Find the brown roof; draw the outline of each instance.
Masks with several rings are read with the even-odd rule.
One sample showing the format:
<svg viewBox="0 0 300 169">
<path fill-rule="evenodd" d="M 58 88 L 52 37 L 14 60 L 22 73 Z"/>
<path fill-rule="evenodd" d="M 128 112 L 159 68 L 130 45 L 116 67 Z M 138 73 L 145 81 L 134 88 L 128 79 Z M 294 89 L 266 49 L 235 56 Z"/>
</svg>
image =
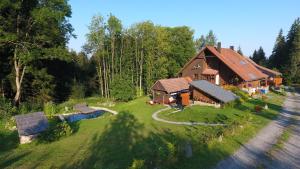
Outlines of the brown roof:
<svg viewBox="0 0 300 169">
<path fill-rule="evenodd" d="M 202 73 L 204 75 L 214 75 L 218 74 L 218 70 L 212 69 L 207 69 L 209 68 L 205 69 Z"/>
<path fill-rule="evenodd" d="M 156 90 L 167 91 L 165 92 L 170 93 L 179 92 L 180 91 L 189 89 L 189 84 L 192 80 L 188 77 L 182 77 L 180 78 L 162 79 L 157 81 L 151 88 L 152 90 Z"/>
<path fill-rule="evenodd" d="M 259 70 L 251 63 L 250 63 L 246 57 L 241 55 L 235 51 L 231 49 L 225 48 L 221 48 L 221 52 L 218 52 L 216 48 L 212 46 L 205 46 L 199 53 L 203 52 L 204 50 L 208 50 L 217 57 L 233 71 L 245 81 L 250 81 L 262 79 L 268 77 L 267 75 L 263 73 Z M 189 61 L 181 70 L 181 71 L 193 61 L 198 55 L 197 55 Z"/>
<path fill-rule="evenodd" d="M 269 75 L 270 76 L 279 76 L 283 75 L 281 73 L 267 68 L 260 65 L 259 65 L 252 60 L 253 59 L 248 58 L 246 59 L 254 65 L 254 66 L 265 74 Z"/>
</svg>

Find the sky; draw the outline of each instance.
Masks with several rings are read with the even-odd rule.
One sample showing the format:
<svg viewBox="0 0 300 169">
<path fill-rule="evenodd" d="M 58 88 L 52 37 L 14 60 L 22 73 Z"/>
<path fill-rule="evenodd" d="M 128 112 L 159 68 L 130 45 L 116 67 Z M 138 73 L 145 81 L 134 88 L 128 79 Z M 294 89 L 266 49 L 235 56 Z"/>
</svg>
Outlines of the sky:
<svg viewBox="0 0 300 169">
<path fill-rule="evenodd" d="M 133 24 L 147 20 L 151 20 L 154 24 L 173 27 L 178 26 L 189 26 L 194 32 L 194 38 L 198 38 L 203 34 L 207 34 L 209 30 L 213 30 L 223 47 L 235 46 L 235 49 L 240 46 L 244 54 L 248 56 L 252 54 L 254 50 L 262 46 L 268 57 L 271 53 L 278 33 L 282 27 L 285 36 L 296 18 L 300 16 L 300 0 L 208 0 L 118 0 L 70 0 L 69 2 L 72 8 L 72 18 L 70 18 L 70 22 L 75 29 L 74 33 L 77 35 L 76 39 L 72 38 L 68 43 L 69 48 L 79 52 L 86 40 L 85 36 L 88 32 L 88 26 L 90 23 L 92 16 L 99 14 L 106 17 L 111 13 L 120 19 L 124 27 L 128 28 Z"/>
</svg>

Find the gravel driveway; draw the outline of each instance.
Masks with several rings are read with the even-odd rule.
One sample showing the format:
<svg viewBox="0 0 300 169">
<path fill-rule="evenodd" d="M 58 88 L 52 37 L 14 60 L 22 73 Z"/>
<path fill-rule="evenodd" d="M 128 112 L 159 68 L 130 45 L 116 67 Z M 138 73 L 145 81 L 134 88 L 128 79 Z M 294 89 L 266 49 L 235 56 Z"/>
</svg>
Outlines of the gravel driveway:
<svg viewBox="0 0 300 169">
<path fill-rule="evenodd" d="M 277 152 L 271 159 L 265 154 L 272 148 L 272 146 L 276 143 L 277 139 L 282 133 L 285 127 L 292 123 L 291 117 L 298 118 L 300 114 L 300 95 L 298 94 L 292 95 L 288 92 L 288 96 L 284 102 L 283 109 L 280 116 L 275 120 L 270 123 L 258 133 L 255 137 L 245 144 L 231 156 L 226 159 L 221 161 L 217 164 L 215 168 L 220 169 L 232 169 L 255 168 L 259 166 L 263 166 L 266 168 L 300 168 L 300 128 L 300 124 L 299 120 L 295 125 L 296 125 L 294 132 L 281 151 Z"/>
</svg>

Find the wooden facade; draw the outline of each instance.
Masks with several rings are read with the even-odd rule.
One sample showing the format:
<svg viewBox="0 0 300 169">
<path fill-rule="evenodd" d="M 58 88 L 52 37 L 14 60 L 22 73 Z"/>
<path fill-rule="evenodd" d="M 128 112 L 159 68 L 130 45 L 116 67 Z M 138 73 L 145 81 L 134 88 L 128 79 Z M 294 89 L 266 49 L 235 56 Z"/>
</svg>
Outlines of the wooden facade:
<svg viewBox="0 0 300 169">
<path fill-rule="evenodd" d="M 204 49 L 195 57 L 188 62 L 180 72 L 179 75 L 181 77 L 189 77 L 193 79 L 191 80 L 206 80 L 212 83 L 223 86 L 226 85 L 232 85 L 237 86 L 241 88 L 247 88 L 249 87 L 256 88 L 261 86 L 261 84 L 265 84 L 267 79 L 265 78 L 254 78 L 250 80 L 246 80 L 242 78 L 241 77 L 238 73 L 234 72 L 233 69 L 226 64 L 222 60 L 209 50 L 208 49 Z M 217 71 L 219 73 L 213 74 L 204 74 L 204 73 L 207 69 Z M 239 68 L 239 69 L 243 69 L 243 65 L 242 64 Z M 252 66 L 251 69 L 257 69 Z M 259 70 L 256 70 L 256 74 L 257 72 Z M 228 57 L 232 57 L 230 56 L 225 56 Z"/>
<path fill-rule="evenodd" d="M 213 104 L 218 103 L 217 99 L 214 98 L 210 96 L 204 92 L 191 86 L 190 91 L 191 89 L 192 95 L 192 99 L 195 101 L 199 101 L 201 102 Z"/>
</svg>

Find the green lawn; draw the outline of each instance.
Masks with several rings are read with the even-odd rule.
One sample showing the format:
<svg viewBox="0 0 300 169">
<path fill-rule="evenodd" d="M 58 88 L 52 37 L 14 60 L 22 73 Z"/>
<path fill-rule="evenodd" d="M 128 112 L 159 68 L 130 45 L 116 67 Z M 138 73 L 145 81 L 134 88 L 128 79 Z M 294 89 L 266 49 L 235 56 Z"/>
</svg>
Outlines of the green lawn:
<svg viewBox="0 0 300 169">
<path fill-rule="evenodd" d="M 267 101 L 270 109 L 259 113 L 251 113 L 255 104 L 262 104 L 260 100 L 251 100 L 235 108 L 216 109 L 208 107 L 201 107 L 197 106 L 189 108 L 175 115 L 167 115 L 167 111 L 161 116 L 179 121 L 188 120 L 196 121 L 201 120 L 215 121 L 218 116 L 227 117 L 228 121 L 241 120 L 248 121 L 236 128 L 192 126 L 177 126 L 154 121 L 151 117 L 153 112 L 164 106 L 158 105 L 152 106 L 145 103 L 149 98 L 143 97 L 127 103 L 118 103 L 110 108 L 119 111 L 126 111 L 116 116 L 107 115 L 99 118 L 87 120 L 83 120 L 77 123 L 78 131 L 72 135 L 50 143 L 45 143 L 35 142 L 25 145 L 18 145 L 18 140 L 17 133 L 5 130 L 2 123 L 0 123 L 0 168 L 107 168 L 129 168 L 133 162 L 144 160 L 145 165 L 153 168 L 159 166 L 163 168 L 208 168 L 229 155 L 243 143 L 250 139 L 257 131 L 275 117 L 282 103 L 284 96 L 271 94 Z M 189 158 L 185 158 L 183 150 L 187 143 L 191 144 L 193 149 L 193 156 Z M 86 100 L 91 105 L 100 105 L 103 101 L 96 98 Z M 221 141 L 213 136 L 221 132 L 224 133 L 224 137 Z M 84 101 L 82 100 L 78 101 L 74 100 L 63 104 L 61 106 L 69 105 Z"/>
</svg>

